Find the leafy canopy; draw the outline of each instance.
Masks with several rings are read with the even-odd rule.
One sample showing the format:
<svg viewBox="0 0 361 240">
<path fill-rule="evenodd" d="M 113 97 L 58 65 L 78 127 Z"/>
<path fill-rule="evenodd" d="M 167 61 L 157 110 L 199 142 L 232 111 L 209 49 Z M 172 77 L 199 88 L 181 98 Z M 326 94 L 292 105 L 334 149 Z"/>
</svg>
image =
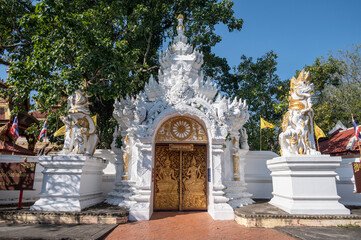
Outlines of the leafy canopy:
<svg viewBox="0 0 361 240">
<path fill-rule="evenodd" d="M 262 139 L 260 139 L 260 116 L 276 125 L 277 125 L 281 118 L 283 112 L 275 109 L 279 104 L 279 100 L 284 92 L 283 84 L 276 73 L 277 67 L 277 55 L 271 51 L 254 61 L 252 57 L 241 56 L 241 62 L 235 70 L 235 74 L 230 74 L 224 77 L 221 87 L 223 91 L 227 93 L 232 98 L 237 96 L 239 98 L 246 99 L 249 106 L 250 119 L 245 125 L 248 135 L 248 140 L 251 150 L 260 150 L 260 141 L 262 141 L 262 149 L 267 150 L 278 151 L 278 126 L 274 129 L 262 129 Z"/>
<path fill-rule="evenodd" d="M 49 112 L 54 105 L 60 106 L 60 112 L 66 109 L 66 99 L 75 89 L 84 88 L 91 97 L 93 115 L 98 113 L 99 130 L 104 147 L 108 147 L 115 124 L 112 119 L 113 99 L 136 93 L 142 89 L 150 74 L 157 74 L 158 65 L 158 53 L 164 42 L 175 34 L 176 20 L 178 14 L 184 14 L 187 29 L 186 34 L 193 45 L 205 53 L 205 75 L 217 77 L 230 68 L 225 60 L 212 53 L 212 48 L 223 39 L 215 33 L 215 26 L 220 23 L 227 25 L 229 31 L 241 30 L 243 21 L 234 17 L 233 2 L 226 0 L 161 0 L 142 1 L 138 0 L 79 0 L 75 1 L 61 0 L 26 1 L 22 0 L 7 1 L 1 0 L 1 23 L 0 64 L 8 65 L 10 72 L 7 82 L 11 90 L 3 91 L 3 95 L 12 95 L 14 103 L 19 103 L 31 93 L 38 109 Z M 19 104 L 15 105 L 12 113 L 20 111 Z M 15 44 L 18 47 L 8 47 Z"/>
</svg>

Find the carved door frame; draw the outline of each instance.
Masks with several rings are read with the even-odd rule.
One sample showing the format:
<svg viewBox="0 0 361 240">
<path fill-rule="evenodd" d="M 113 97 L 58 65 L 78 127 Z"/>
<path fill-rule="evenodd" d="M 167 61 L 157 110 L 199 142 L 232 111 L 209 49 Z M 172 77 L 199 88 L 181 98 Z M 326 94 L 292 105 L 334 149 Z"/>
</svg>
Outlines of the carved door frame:
<svg viewBox="0 0 361 240">
<path fill-rule="evenodd" d="M 208 189 L 209 159 L 209 148 L 207 132 L 203 124 L 191 117 L 187 116 L 175 116 L 169 118 L 161 123 L 155 134 L 155 137 L 153 147 L 154 151 L 153 158 L 153 169 L 152 176 L 153 192 L 152 196 L 153 204 L 152 203 L 154 211 L 163 210 L 174 210 L 178 211 L 185 210 L 208 210 L 208 198 L 209 193 Z M 190 173 L 183 179 L 184 172 L 180 178 L 179 173 L 173 173 L 177 178 L 171 177 L 174 180 L 170 180 L 167 184 L 161 184 L 163 189 L 167 188 L 173 191 L 178 191 L 179 197 L 178 206 L 173 206 L 168 209 L 159 209 L 159 203 L 157 206 L 157 201 L 159 201 L 159 196 L 157 200 L 157 178 L 159 178 L 157 171 L 157 155 L 156 151 L 157 147 L 162 146 L 169 149 L 170 144 L 171 145 L 183 146 L 192 145 L 198 148 L 203 148 L 204 157 L 202 157 L 202 164 L 199 164 L 196 159 L 197 164 L 192 164 L 197 166 L 193 167 L 193 172 L 197 172 L 196 168 L 203 168 L 203 174 L 198 174 L 204 181 L 204 194 L 202 197 L 202 207 L 196 207 L 190 208 L 185 205 L 183 209 L 183 194 L 181 191 L 185 190 L 185 183 L 183 181 L 193 182 L 190 186 L 191 190 L 197 192 L 197 184 L 192 184 L 195 182 L 200 183 L 199 179 L 195 181 L 190 170 L 191 157 L 197 153 L 185 154 L 186 158 L 188 158 L 186 166 L 188 168 L 183 170 Z M 175 164 L 179 164 L 180 160 L 183 160 L 183 150 L 173 150 L 173 161 L 176 155 L 179 159 L 176 163 L 172 163 L 174 168 Z M 172 174 L 168 170 L 168 177 Z M 163 168 L 165 166 L 163 158 Z M 182 165 L 181 164 L 178 168 L 178 171 Z M 177 183 L 177 187 L 173 186 Z"/>
<path fill-rule="evenodd" d="M 170 145 L 172 144 L 155 144 L 155 153 L 154 182 L 154 199 L 153 204 L 154 210 L 176 210 L 180 211 L 185 210 L 207 210 L 208 203 L 208 190 L 207 181 L 208 177 L 207 164 L 207 144 L 192 144 L 192 150 L 171 150 Z M 182 146 L 186 144 L 178 144 Z"/>
</svg>

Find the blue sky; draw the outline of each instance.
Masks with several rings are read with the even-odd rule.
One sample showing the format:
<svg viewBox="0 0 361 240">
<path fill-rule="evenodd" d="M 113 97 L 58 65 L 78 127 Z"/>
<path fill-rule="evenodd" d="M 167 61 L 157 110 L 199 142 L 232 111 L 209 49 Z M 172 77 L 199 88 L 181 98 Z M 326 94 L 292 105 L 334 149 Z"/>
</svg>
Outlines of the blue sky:
<svg viewBox="0 0 361 240">
<path fill-rule="evenodd" d="M 229 33 L 226 27 L 221 25 L 217 26 L 217 33 L 222 36 L 223 41 L 214 48 L 214 52 L 218 55 L 226 58 L 232 67 L 238 65 L 242 54 L 256 59 L 272 49 L 278 56 L 278 74 L 282 80 L 291 78 L 296 70 L 303 68 L 306 64 L 311 65 L 318 56 L 326 56 L 332 51 L 349 49 L 352 44 L 361 44 L 361 0 L 272 0 L 235 0 L 234 10 L 236 17 L 243 18 L 244 22 L 243 29 L 239 32 L 235 32 Z M 6 78 L 5 68 L 0 65 L 0 78 Z"/>
<path fill-rule="evenodd" d="M 282 80 L 291 78 L 297 69 L 301 69 L 306 65 L 311 65 L 318 56 L 328 56 L 330 50 L 335 51 L 349 49 L 352 44 L 361 44 L 361 0 L 312 0 L 272 0 L 235 0 L 234 10 L 236 17 L 244 19 L 244 24 L 242 30 L 238 32 L 229 33 L 226 27 L 218 26 L 217 31 L 223 38 L 223 41 L 219 45 L 215 47 L 214 52 L 218 55 L 226 58 L 231 66 L 239 65 L 241 54 L 256 59 L 272 49 L 278 56 L 278 74 Z"/>
</svg>

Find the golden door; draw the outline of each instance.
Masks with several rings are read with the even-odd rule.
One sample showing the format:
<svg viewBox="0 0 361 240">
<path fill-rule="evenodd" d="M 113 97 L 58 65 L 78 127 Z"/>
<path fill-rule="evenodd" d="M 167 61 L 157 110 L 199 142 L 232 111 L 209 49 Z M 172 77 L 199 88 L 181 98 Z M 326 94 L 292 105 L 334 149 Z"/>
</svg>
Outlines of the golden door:
<svg viewBox="0 0 361 240">
<path fill-rule="evenodd" d="M 170 150 L 169 145 L 157 145 L 155 149 L 155 183 L 154 206 L 154 210 L 207 210 L 207 154 L 205 145 L 194 145 L 192 151 L 186 150 Z"/>
</svg>

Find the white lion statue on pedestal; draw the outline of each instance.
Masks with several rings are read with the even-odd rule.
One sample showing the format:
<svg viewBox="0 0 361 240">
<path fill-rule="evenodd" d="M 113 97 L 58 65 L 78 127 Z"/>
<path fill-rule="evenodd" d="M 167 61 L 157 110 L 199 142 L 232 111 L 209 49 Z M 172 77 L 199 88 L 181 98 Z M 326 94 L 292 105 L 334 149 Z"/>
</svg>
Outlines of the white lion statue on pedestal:
<svg viewBox="0 0 361 240">
<path fill-rule="evenodd" d="M 313 85 L 309 81 L 309 72 L 304 73 L 303 69 L 296 80 L 295 76 L 291 79 L 290 88 L 289 107 L 288 111 L 283 118 L 282 128 L 283 132 L 279 136 L 279 140 L 281 148 L 281 155 L 285 156 L 296 155 L 317 155 L 322 154 L 317 151 L 315 146 L 314 129 L 313 117 L 314 115 L 312 107 L 311 95 L 313 91 Z"/>
<path fill-rule="evenodd" d="M 66 127 L 63 150 L 58 153 L 61 154 L 78 154 L 93 155 L 95 149 L 98 142 L 98 137 L 96 134 L 96 124 L 90 116 L 89 105 L 88 99 L 86 93 L 82 90 L 76 90 L 68 99 L 68 104 L 70 107 L 69 114 L 65 117 L 60 117 Z"/>
</svg>

